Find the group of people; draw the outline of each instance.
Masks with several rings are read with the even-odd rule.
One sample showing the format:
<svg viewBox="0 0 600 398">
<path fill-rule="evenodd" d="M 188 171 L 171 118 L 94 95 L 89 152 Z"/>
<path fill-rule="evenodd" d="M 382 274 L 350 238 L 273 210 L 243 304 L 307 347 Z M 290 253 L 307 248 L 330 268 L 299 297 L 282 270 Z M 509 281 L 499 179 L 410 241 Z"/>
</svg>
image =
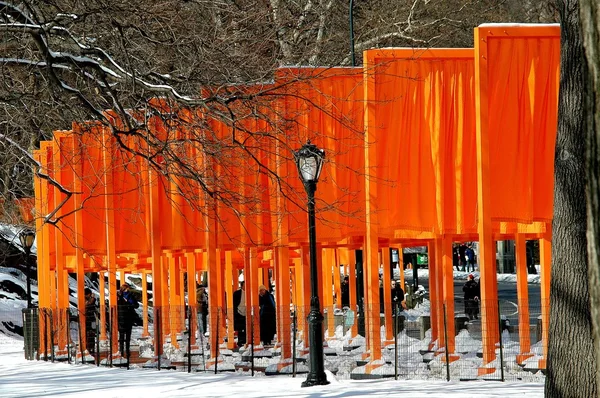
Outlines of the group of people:
<svg viewBox="0 0 600 398">
<path fill-rule="evenodd" d="M 128 359 L 130 358 L 130 346 L 132 331 L 135 322 L 138 317 L 136 311 L 139 306 L 138 301 L 133 292 L 131 292 L 131 286 L 127 283 L 123 283 L 117 292 L 117 317 L 119 340 L 119 352 Z M 86 338 L 86 347 L 91 356 L 95 355 L 96 351 L 96 342 L 97 328 L 99 317 L 97 301 L 90 288 L 85 288 L 84 293 L 85 298 Z"/>
<path fill-rule="evenodd" d="M 260 341 L 265 345 L 271 345 L 276 332 L 276 309 L 274 297 L 271 293 L 264 285 L 259 285 L 259 303 Z M 237 334 L 237 345 L 241 347 L 246 344 L 247 338 L 246 322 L 247 310 L 245 292 L 245 284 L 243 280 L 240 283 L 240 288 L 233 293 L 234 329 Z"/>
<path fill-rule="evenodd" d="M 457 271 L 470 272 L 475 272 L 475 252 L 471 244 L 462 243 L 453 249 L 453 263 Z"/>
</svg>

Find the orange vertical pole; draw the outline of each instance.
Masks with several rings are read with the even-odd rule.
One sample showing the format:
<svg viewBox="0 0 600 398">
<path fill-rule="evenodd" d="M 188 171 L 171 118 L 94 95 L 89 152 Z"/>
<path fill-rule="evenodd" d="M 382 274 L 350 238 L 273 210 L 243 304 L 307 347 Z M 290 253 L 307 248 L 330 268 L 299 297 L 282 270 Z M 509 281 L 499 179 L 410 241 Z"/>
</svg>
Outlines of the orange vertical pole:
<svg viewBox="0 0 600 398">
<path fill-rule="evenodd" d="M 339 253 L 339 249 L 334 249 L 333 273 L 333 277 L 334 295 L 337 299 L 336 303 L 336 307 L 342 309 L 341 300 L 341 278 L 340 265 L 342 264 L 346 265 L 346 263 L 341 263 Z"/>
<path fill-rule="evenodd" d="M 549 231 L 545 236 L 541 238 L 539 242 L 540 252 L 540 275 L 542 328 L 542 336 L 543 358 L 539 360 L 539 369 L 545 369 L 547 365 L 548 347 L 548 338 L 550 315 L 550 296 L 551 258 L 551 234 Z M 547 229 L 551 229 L 549 225 Z"/>
<path fill-rule="evenodd" d="M 107 270 L 108 278 L 109 305 L 111 317 L 111 323 L 110 321 L 111 330 L 107 332 L 111 333 L 112 337 L 113 346 L 111 348 L 113 353 L 117 352 L 119 347 L 118 340 L 118 331 L 117 294 L 117 289 L 115 265 L 114 262 L 111 266 L 110 260 L 108 256 L 104 256 L 104 265 Z M 125 355 L 125 352 L 120 354 Z"/>
<path fill-rule="evenodd" d="M 356 277 L 356 259 L 354 250 L 349 250 L 348 255 L 349 281 L 349 302 L 350 308 L 354 313 L 354 320 L 353 324 L 351 328 L 351 336 L 354 337 L 358 335 L 357 302 Z"/>
<path fill-rule="evenodd" d="M 208 215 L 206 221 L 207 229 L 205 241 L 206 243 L 206 248 L 205 257 L 208 270 L 208 282 L 209 302 L 212 307 L 212 311 L 209 311 L 210 346 L 211 352 L 211 358 L 216 358 L 219 342 L 217 339 L 217 331 L 219 327 L 219 317 L 220 315 L 215 307 L 218 305 L 217 297 L 219 290 L 218 286 L 219 284 L 217 269 L 219 265 L 218 256 L 219 254 L 216 247 L 216 230 L 212 217 Z"/>
<path fill-rule="evenodd" d="M 429 285 L 430 307 L 431 340 L 430 344 L 438 340 L 440 330 L 438 321 L 440 317 L 439 307 L 440 297 L 438 286 L 438 276 L 441 272 L 440 267 L 440 261 L 438 255 L 438 239 L 434 241 L 430 241 L 427 243 L 429 264 Z"/>
<path fill-rule="evenodd" d="M 51 306 L 53 317 L 52 326 L 56 332 L 58 323 L 58 318 L 60 315 L 57 310 L 57 276 L 56 269 L 50 270 L 49 279 Z M 54 342 L 52 340 L 50 350 L 54 350 Z M 56 339 L 56 333 L 55 336 Z"/>
<path fill-rule="evenodd" d="M 326 278 L 324 273 L 323 264 L 323 251 L 322 244 L 317 243 L 317 251 L 316 255 L 317 259 L 317 272 L 319 272 L 319 280 L 320 282 L 318 286 L 318 294 L 320 305 L 320 310 L 323 315 L 324 311 L 325 305 L 326 300 L 324 294 L 324 286 Z M 331 280 L 329 280 L 329 285 L 331 285 Z"/>
<path fill-rule="evenodd" d="M 394 336 L 393 333 L 392 310 L 391 285 L 391 268 L 390 249 L 387 245 L 381 248 L 381 252 L 383 268 L 383 292 L 384 308 L 385 332 L 386 340 L 393 340 Z"/>
<path fill-rule="evenodd" d="M 365 244 L 363 253 L 364 271 L 366 276 L 365 281 L 365 297 L 370 307 L 365 309 L 366 325 L 365 329 L 367 344 L 367 348 L 370 352 L 372 361 L 381 359 L 380 322 L 379 310 L 378 245 L 379 232 L 378 227 L 378 203 L 377 180 L 372 178 L 365 181 L 365 205 L 366 217 Z M 368 52 L 364 62 L 365 72 L 364 76 L 365 104 L 364 124 L 367 128 L 364 136 L 365 152 L 365 175 L 369 175 L 372 169 L 379 164 L 377 146 L 378 148 L 376 129 L 378 123 L 375 119 L 374 107 L 377 106 L 375 101 L 368 101 L 368 99 L 376 98 L 375 92 L 376 88 L 374 79 L 375 69 L 375 61 L 373 52 Z"/>
<path fill-rule="evenodd" d="M 249 250 L 249 272 L 246 276 L 245 288 L 247 308 L 246 318 L 247 322 L 247 341 L 252 341 L 253 349 L 260 344 L 260 322 L 258 299 L 258 271 L 260 259 L 256 248 L 252 247 Z M 253 327 L 254 335 L 253 341 L 251 338 L 250 333 L 252 329 Z M 254 321 L 252 324 L 252 310 L 254 314 Z"/>
<path fill-rule="evenodd" d="M 107 127 L 101 130 L 103 140 L 102 153 L 103 168 L 102 173 L 102 182 L 104 183 L 105 225 L 106 249 L 106 255 L 105 260 L 107 267 L 109 278 L 109 299 L 111 315 L 113 318 L 111 324 L 111 333 L 113 337 L 113 343 L 112 352 L 116 352 L 118 349 L 117 307 L 117 301 L 116 274 L 117 270 L 115 230 L 114 229 L 114 207 L 113 176 L 113 169 L 112 160 L 114 145 L 111 134 Z"/>
<path fill-rule="evenodd" d="M 400 281 L 402 289 L 406 292 L 405 280 L 404 269 L 403 244 L 399 244 L 398 247 L 398 261 L 399 267 Z M 429 248 L 429 244 L 428 242 L 428 246 Z M 431 255 L 428 256 L 431 257 Z"/>
<path fill-rule="evenodd" d="M 225 289 L 226 303 L 224 303 L 224 307 L 226 308 L 228 328 L 227 329 L 227 347 L 231 350 L 235 348 L 234 334 L 234 330 L 233 326 L 234 322 L 233 295 L 234 290 L 237 290 L 237 270 L 233 270 L 232 252 L 229 250 L 225 252 Z"/>
<path fill-rule="evenodd" d="M 332 339 L 335 335 L 335 322 L 333 300 L 332 268 L 334 259 L 333 258 L 333 250 L 329 248 L 320 250 L 322 257 L 321 265 L 322 273 L 322 278 L 321 285 L 324 293 L 319 297 L 323 297 L 322 303 L 323 309 L 326 310 L 327 328 L 327 337 Z"/>
<path fill-rule="evenodd" d="M 496 344 L 499 340 L 499 323 L 497 309 L 497 280 L 495 256 L 495 246 L 492 234 L 492 223 L 490 211 L 491 204 L 490 181 L 490 170 L 488 124 L 488 68 L 487 45 L 484 31 L 480 28 L 475 28 L 475 91 L 476 113 L 476 143 L 477 165 L 477 200 L 479 246 L 482 326 L 483 360 L 484 367 L 479 370 L 480 374 L 486 374 L 493 373 L 496 369 L 485 366 L 496 358 L 495 349 Z"/>
<path fill-rule="evenodd" d="M 305 330 L 304 327 L 303 309 L 304 307 L 304 284 L 302 264 L 302 258 L 293 258 L 294 268 L 294 306 L 296 310 L 297 326 L 296 324 L 297 332 L 297 338 L 303 336 Z"/>
<path fill-rule="evenodd" d="M 55 248 L 56 291 L 56 302 L 58 310 L 57 323 L 59 333 L 57 334 L 59 351 L 66 350 L 68 342 L 69 325 L 66 317 L 69 306 L 68 298 L 69 294 L 67 281 L 65 277 L 65 260 L 63 250 L 63 240 L 62 232 L 57 231 L 54 242 Z M 52 166 L 51 177 L 60 182 L 62 181 L 61 174 L 61 163 L 62 159 L 57 142 L 53 142 L 52 149 Z M 53 187 L 54 191 L 54 207 L 62 200 L 63 195 L 57 187 Z M 62 217 L 63 213 L 62 207 L 56 211 L 56 218 Z"/>
<path fill-rule="evenodd" d="M 177 257 L 171 253 L 166 254 L 168 265 L 168 275 L 167 279 L 169 282 L 169 315 L 170 313 L 169 322 L 169 333 L 171 340 L 171 344 L 175 349 L 179 348 L 177 340 L 177 335 L 179 328 L 179 319 L 178 312 L 181 308 L 178 308 L 177 287 L 178 274 L 177 271 Z"/>
<path fill-rule="evenodd" d="M 302 296 L 304 301 L 303 302 L 302 310 L 300 315 L 298 318 L 303 325 L 304 335 L 303 333 L 304 343 L 304 347 L 309 347 L 309 341 L 308 334 L 309 330 L 308 323 L 308 315 L 310 311 L 310 299 L 311 295 L 310 286 L 310 251 L 308 246 L 302 246 L 301 252 L 302 254 L 302 265 L 303 287 L 303 292 Z"/>
<path fill-rule="evenodd" d="M 99 297 L 100 303 L 99 307 L 100 313 L 100 340 L 106 341 L 107 337 L 106 332 L 106 326 L 107 322 L 106 315 L 106 291 L 105 274 L 104 270 L 99 273 Z"/>
<path fill-rule="evenodd" d="M 530 326 L 529 315 L 528 284 L 528 273 L 526 261 L 526 241 L 522 234 L 518 233 L 515 235 L 516 257 L 517 279 L 517 296 L 518 308 L 520 353 L 516 356 L 517 363 L 521 364 L 525 360 L 533 355 L 530 351 Z"/>
<path fill-rule="evenodd" d="M 172 317 L 171 311 L 171 307 L 173 304 L 170 298 L 170 292 L 169 292 L 172 281 L 169 280 L 169 259 L 166 253 L 163 253 L 161 257 L 162 259 L 161 277 L 164 282 L 160 291 L 154 293 L 162 296 L 163 309 L 161 312 L 161 328 L 162 326 L 161 335 L 164 339 L 165 338 L 170 335 L 170 320 Z"/>
<path fill-rule="evenodd" d="M 278 339 L 281 345 L 281 355 L 282 359 L 288 359 L 292 357 L 291 352 L 291 334 L 290 315 L 289 310 L 291 301 L 290 282 L 290 259 L 288 247 L 280 247 L 276 249 L 276 261 L 275 266 L 278 270 L 276 274 L 278 276 L 277 285 L 277 310 L 278 314 L 277 318 L 280 326 L 278 329 L 279 332 Z"/>
<path fill-rule="evenodd" d="M 151 267 L 153 299 L 154 319 L 153 325 L 154 343 L 154 350 L 155 356 L 160 356 L 163 352 L 163 337 L 160 331 L 162 320 L 164 301 L 161 292 L 163 288 L 162 263 L 161 236 L 159 206 L 159 178 L 157 172 L 150 166 L 148 162 L 142 162 L 140 166 L 144 183 L 143 187 L 144 199 L 147 204 L 147 218 L 149 227 L 148 230 L 150 246 Z"/>
<path fill-rule="evenodd" d="M 49 253 L 46 249 L 45 244 L 44 224 L 42 215 L 49 214 L 44 210 L 45 206 L 43 198 L 47 198 L 47 194 L 45 194 L 45 182 L 34 173 L 35 211 L 36 238 L 37 246 L 37 259 L 38 265 L 37 269 L 38 291 L 38 306 L 42 309 L 46 307 L 44 298 L 42 296 L 44 286 L 48 286 L 44 282 L 44 276 L 46 272 L 47 257 L 49 257 Z M 40 353 L 47 354 L 47 348 L 44 343 L 46 340 L 43 335 L 46 323 L 45 317 L 40 315 L 39 318 L 39 331 Z M 34 149 L 33 154 L 34 159 L 38 164 L 43 165 L 42 160 L 42 152 Z"/>
<path fill-rule="evenodd" d="M 448 353 L 453 355 L 455 352 L 455 335 L 454 312 L 454 289 L 453 268 L 452 245 L 452 238 L 446 235 L 441 238 L 442 261 L 443 275 L 443 301 L 445 305 L 446 323 L 447 338 L 445 346 Z M 456 359 L 455 357 L 450 359 Z"/>
<path fill-rule="evenodd" d="M 187 279 L 188 303 L 189 318 L 188 319 L 189 324 L 188 329 L 195 331 L 189 335 L 191 345 L 196 345 L 196 333 L 198 326 L 197 309 L 196 280 L 196 269 L 195 252 L 186 252 L 185 255 Z"/>
<path fill-rule="evenodd" d="M 432 310 L 431 314 L 432 316 L 431 320 L 432 326 L 435 324 L 437 333 L 434 339 L 433 331 L 432 332 L 432 342 L 437 341 L 437 346 L 438 348 L 446 346 L 446 338 L 444 324 L 444 318 L 443 303 L 445 298 L 444 295 L 444 288 L 443 283 L 445 270 L 443 258 L 443 243 L 441 237 L 437 237 L 433 242 L 435 258 L 434 264 L 435 268 L 433 270 L 430 263 L 430 297 Z"/>
<path fill-rule="evenodd" d="M 215 308 L 216 311 L 219 311 L 219 344 L 224 341 L 226 334 L 226 318 L 224 308 L 224 295 L 225 297 L 223 267 L 224 256 L 221 249 L 217 249 L 216 254 L 217 268 L 217 288 Z"/>
</svg>

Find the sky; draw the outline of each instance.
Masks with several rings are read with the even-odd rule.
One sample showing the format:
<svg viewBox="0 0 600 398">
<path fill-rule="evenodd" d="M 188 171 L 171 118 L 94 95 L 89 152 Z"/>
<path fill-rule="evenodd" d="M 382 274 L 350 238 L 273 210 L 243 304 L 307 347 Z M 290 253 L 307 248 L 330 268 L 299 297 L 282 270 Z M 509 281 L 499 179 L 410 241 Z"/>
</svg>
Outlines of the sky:
<svg viewBox="0 0 600 398">
<path fill-rule="evenodd" d="M 248 372 L 226 372 L 215 375 L 214 373 L 173 371 L 133 367 L 129 370 L 88 365 L 57 363 L 38 361 L 25 361 L 23 354 L 23 339 L 13 334 L 3 334 L 0 327 L 0 397 L 115 397 L 217 397 L 360 397 L 364 396 L 381 397 L 395 396 L 410 397 L 525 397 L 543 397 L 543 376 L 528 381 L 514 382 L 482 381 L 398 380 L 389 379 L 365 381 L 342 379 L 327 371 L 329 385 L 307 388 L 301 388 L 305 376 L 266 376 L 262 373 L 256 373 L 254 377 Z M 19 313 L 25 302 L 5 292 L 5 297 L 0 298 L 0 314 Z M 24 288 L 24 281 L 21 276 L 0 271 L 0 281 L 9 280 Z M 428 311 L 429 306 L 425 305 L 417 310 L 410 310 L 409 318 L 416 317 Z M 515 275 L 498 274 L 498 281 L 515 281 Z M 454 279 L 465 280 L 468 273 L 455 271 Z M 537 275 L 530 275 L 530 283 L 540 283 Z M 418 271 L 421 278 L 427 276 L 427 269 Z"/>
</svg>

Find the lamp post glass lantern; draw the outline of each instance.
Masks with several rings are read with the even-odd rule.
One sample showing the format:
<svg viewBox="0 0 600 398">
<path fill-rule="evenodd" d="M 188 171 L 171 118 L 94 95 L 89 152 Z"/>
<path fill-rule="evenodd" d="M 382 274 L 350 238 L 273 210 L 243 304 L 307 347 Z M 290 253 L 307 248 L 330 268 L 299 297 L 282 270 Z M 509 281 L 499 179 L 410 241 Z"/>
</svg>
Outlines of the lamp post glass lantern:
<svg viewBox="0 0 600 398">
<path fill-rule="evenodd" d="M 306 380 L 302 383 L 302 387 L 306 387 L 329 384 L 324 369 L 323 336 L 322 325 L 324 318 L 320 311 L 320 303 L 318 295 L 318 277 L 316 247 L 315 198 L 316 185 L 321 172 L 325 155 L 324 151 L 308 141 L 294 155 L 300 178 L 304 185 L 308 198 L 309 248 L 311 289 L 310 312 L 308 316 L 309 330 L 309 372 Z"/>
<path fill-rule="evenodd" d="M 31 271 L 30 267 L 31 267 L 30 255 L 32 246 L 34 242 L 35 237 L 35 233 L 28 229 L 24 229 L 19 235 L 20 242 L 24 250 L 25 254 L 26 267 L 27 293 L 27 308 L 32 308 L 31 300 L 31 279 L 30 275 Z"/>
</svg>

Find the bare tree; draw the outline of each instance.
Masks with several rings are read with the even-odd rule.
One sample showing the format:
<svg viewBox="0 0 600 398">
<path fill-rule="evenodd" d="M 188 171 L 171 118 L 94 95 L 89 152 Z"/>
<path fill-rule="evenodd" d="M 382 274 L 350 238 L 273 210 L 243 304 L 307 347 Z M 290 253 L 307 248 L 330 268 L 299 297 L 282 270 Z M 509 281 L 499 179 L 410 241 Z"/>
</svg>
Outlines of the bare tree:
<svg viewBox="0 0 600 398">
<path fill-rule="evenodd" d="M 586 230 L 585 136 L 587 112 L 585 94 L 589 86 L 579 19 L 579 6 L 577 0 L 562 0 L 557 2 L 561 20 L 561 59 L 558 127 L 555 157 L 555 184 L 552 259 L 552 274 L 550 290 L 550 323 L 548 353 L 548 370 L 544 394 L 549 397 L 588 397 L 597 396 L 596 369 L 592 335 L 592 319 L 590 309 L 590 293 L 588 279 L 588 264 Z M 571 364 L 583 364 L 578 367 Z"/>
<path fill-rule="evenodd" d="M 596 385 L 600 385 L 600 102 L 598 98 L 600 91 L 600 43 L 597 39 L 600 35 L 600 7 L 596 1 L 580 0 L 580 14 L 583 42 L 587 63 L 589 79 L 586 85 L 587 89 L 587 102 L 586 106 L 587 124 L 585 131 L 586 149 L 586 170 L 587 184 L 586 188 L 587 208 L 587 238 L 588 256 L 591 315 L 593 327 L 594 352 L 597 378 Z"/>
<path fill-rule="evenodd" d="M 244 158 L 278 185 L 282 182 L 276 172 L 260 162 L 256 152 L 264 140 L 276 141 L 286 132 L 272 121 L 273 114 L 265 111 L 282 91 L 272 84 L 275 69 L 282 65 L 349 65 L 348 4 L 324 0 L 262 0 L 220 1 L 64 0 L 22 1 L 0 0 L 0 120 L 0 141 L 6 150 L 1 151 L 0 186 L 6 213 L 16 214 L 14 198 L 32 196 L 31 179 L 31 150 L 42 140 L 51 138 L 53 130 L 70 129 L 73 121 L 93 121 L 108 126 L 120 146 L 132 155 L 144 158 L 161 174 L 173 182 L 167 188 L 192 193 L 184 184 L 192 184 L 211 197 L 230 206 L 241 204 L 247 209 L 261 196 L 260 187 L 254 186 L 243 195 L 225 190 L 225 184 L 192 159 L 181 157 L 181 139 L 169 134 L 160 138 L 147 133 L 149 121 L 159 118 L 165 126 L 182 125 L 189 131 L 208 131 L 212 119 L 228 125 L 228 133 L 219 137 L 202 133 L 187 137 L 185 144 L 211 158 L 210 164 L 217 164 L 224 170 Z M 392 1 L 356 1 L 354 9 L 357 53 L 378 46 L 448 46 L 463 47 L 472 45 L 472 28 L 481 22 L 516 21 L 524 15 L 526 6 L 545 10 L 547 2 L 527 4 L 514 0 L 456 0 L 442 3 L 423 0 Z M 250 118 L 261 119 L 268 123 L 259 131 L 247 129 L 244 121 Z M 188 107 L 200 110 L 202 117 L 182 117 L 181 109 Z M 144 151 L 128 144 L 133 136 L 152 150 Z M 235 138 L 251 136 L 255 146 Z M 552 12 L 541 18 L 553 19 Z M 528 13 L 539 20 L 541 14 Z M 190 195 L 189 203 L 199 203 Z"/>
</svg>

